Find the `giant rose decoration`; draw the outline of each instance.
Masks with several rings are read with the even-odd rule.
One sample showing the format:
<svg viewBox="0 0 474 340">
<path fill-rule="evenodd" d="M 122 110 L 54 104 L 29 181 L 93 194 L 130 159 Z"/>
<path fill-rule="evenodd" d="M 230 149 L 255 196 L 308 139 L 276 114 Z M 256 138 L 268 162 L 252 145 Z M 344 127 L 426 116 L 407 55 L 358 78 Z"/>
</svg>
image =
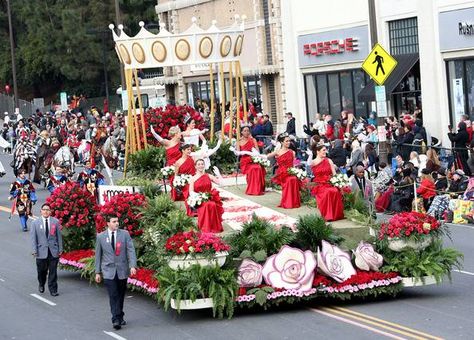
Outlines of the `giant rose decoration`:
<svg viewBox="0 0 474 340">
<path fill-rule="evenodd" d="M 262 272 L 265 282 L 275 288 L 293 289 L 304 292 L 311 289 L 314 276 L 314 272 L 317 264 L 313 253 L 308 250 L 303 252 L 302 250 L 284 245 L 278 253 L 269 257 L 264 265 Z"/>
<path fill-rule="evenodd" d="M 263 267 L 259 264 L 249 259 L 244 259 L 239 267 L 237 281 L 240 287 L 254 287 L 259 286 L 262 282 L 262 273 Z"/>
<path fill-rule="evenodd" d="M 372 270 L 377 272 L 382 265 L 383 263 L 383 256 L 376 252 L 371 244 L 361 241 L 358 246 L 353 252 L 355 256 L 355 263 L 357 267 L 362 270 L 368 271 Z"/>
<path fill-rule="evenodd" d="M 338 282 L 342 282 L 346 280 L 356 273 L 356 272 L 351 262 L 351 258 L 348 253 L 344 252 L 339 248 L 323 240 L 321 250 L 318 247 L 317 256 L 317 262 L 319 271 L 328 276 L 332 278 Z"/>
</svg>

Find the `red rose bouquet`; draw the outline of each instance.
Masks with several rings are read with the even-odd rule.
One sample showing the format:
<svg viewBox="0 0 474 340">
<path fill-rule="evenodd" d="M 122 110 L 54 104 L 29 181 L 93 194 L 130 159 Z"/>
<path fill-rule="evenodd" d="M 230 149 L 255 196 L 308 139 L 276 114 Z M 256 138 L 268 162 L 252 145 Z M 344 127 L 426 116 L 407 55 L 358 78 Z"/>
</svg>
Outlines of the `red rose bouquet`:
<svg viewBox="0 0 474 340">
<path fill-rule="evenodd" d="M 412 212 L 403 212 L 395 215 L 386 223 L 382 223 L 378 236 L 379 240 L 398 238 L 405 239 L 421 239 L 427 235 L 433 235 L 437 236 L 440 232 L 440 223 L 433 217 L 424 213 Z"/>
<path fill-rule="evenodd" d="M 92 248 L 95 237 L 94 225 L 95 226 L 94 216 L 98 209 L 95 198 L 89 192 L 84 190 L 76 183 L 69 182 L 59 187 L 58 187 L 46 201 L 50 206 L 52 211 L 52 216 L 58 219 L 61 223 L 64 245 L 64 250 L 67 251 Z"/>
<path fill-rule="evenodd" d="M 205 128 L 203 119 L 198 111 L 189 106 L 180 106 L 168 105 L 164 108 L 161 107 L 148 110 L 145 114 L 145 123 L 147 134 L 147 140 L 149 144 L 158 146 L 158 143 L 151 133 L 150 126 L 151 124 L 155 130 L 162 138 L 168 138 L 168 132 L 171 127 L 178 125 L 183 132 L 185 129 L 184 121 L 186 117 L 190 117 L 196 121 L 196 128 L 201 130 Z"/>
<path fill-rule="evenodd" d="M 187 232 L 181 232 L 174 235 L 167 240 L 165 247 L 167 252 L 176 255 L 197 254 L 208 255 L 212 255 L 218 252 L 224 252 L 229 250 L 230 246 L 224 242 L 221 238 L 211 233 L 204 233 L 193 231 L 189 231 Z"/>
<path fill-rule="evenodd" d="M 119 226 L 129 232 L 132 237 L 141 235 L 143 231 L 139 226 L 140 209 L 146 205 L 146 199 L 144 195 L 139 193 L 129 194 L 131 193 L 122 193 L 112 197 L 106 201 L 104 205 L 100 207 L 100 210 L 95 219 L 97 234 L 105 230 L 107 224 L 105 217 L 107 215 L 113 215 L 119 217 Z"/>
</svg>

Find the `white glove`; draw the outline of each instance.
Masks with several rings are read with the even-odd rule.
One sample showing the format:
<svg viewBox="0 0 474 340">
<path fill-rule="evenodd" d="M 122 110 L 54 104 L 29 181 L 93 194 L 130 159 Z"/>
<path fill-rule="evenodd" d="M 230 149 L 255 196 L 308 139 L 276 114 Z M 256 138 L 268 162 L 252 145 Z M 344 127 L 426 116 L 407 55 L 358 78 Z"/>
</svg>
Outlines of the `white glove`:
<svg viewBox="0 0 474 340">
<path fill-rule="evenodd" d="M 216 177 L 220 178 L 221 177 L 222 177 L 219 169 L 215 166 L 213 166 L 213 171 Z"/>
<path fill-rule="evenodd" d="M 252 148 L 252 155 L 255 156 L 260 156 L 260 155 L 259 151 L 255 148 Z"/>
<path fill-rule="evenodd" d="M 154 126 L 150 125 L 150 129 L 152 134 L 158 142 L 162 143 L 164 139 L 157 133 L 156 132 L 153 127 Z"/>
</svg>

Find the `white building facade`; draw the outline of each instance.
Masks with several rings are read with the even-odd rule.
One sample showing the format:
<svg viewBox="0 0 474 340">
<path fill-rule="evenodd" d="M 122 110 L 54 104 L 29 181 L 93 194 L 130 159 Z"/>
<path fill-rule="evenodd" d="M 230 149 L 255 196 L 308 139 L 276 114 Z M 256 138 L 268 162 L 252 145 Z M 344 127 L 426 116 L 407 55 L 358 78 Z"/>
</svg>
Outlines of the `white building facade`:
<svg viewBox="0 0 474 340">
<path fill-rule="evenodd" d="M 385 83 L 388 103 L 388 114 L 394 116 L 420 108 L 423 112 L 423 123 L 432 136 L 442 139 L 443 145 L 450 146 L 447 135 L 449 125 L 455 126 L 463 113 L 474 119 L 474 1 L 448 0 L 375 0 L 375 15 L 378 41 L 399 63 Z M 369 6 L 368 0 L 335 0 L 327 2 L 318 1 L 290 0 L 281 3 L 285 84 L 284 90 L 286 110 L 293 112 L 296 117 L 300 135 L 302 124 L 314 121 L 315 113 L 330 113 L 337 118 L 342 110 L 352 111 L 358 116 L 367 116 L 374 107 L 374 83 L 360 67 L 373 45 L 370 39 Z"/>
</svg>

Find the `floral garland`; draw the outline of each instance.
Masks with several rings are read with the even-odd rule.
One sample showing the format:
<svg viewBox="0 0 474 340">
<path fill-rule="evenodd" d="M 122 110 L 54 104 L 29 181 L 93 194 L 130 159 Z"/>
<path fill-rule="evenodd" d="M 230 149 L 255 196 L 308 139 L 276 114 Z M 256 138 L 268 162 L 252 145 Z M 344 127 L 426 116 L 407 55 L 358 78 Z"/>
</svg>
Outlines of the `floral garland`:
<svg viewBox="0 0 474 340">
<path fill-rule="evenodd" d="M 88 249 L 86 250 L 75 250 L 70 252 L 64 253 L 60 256 L 59 262 L 62 266 L 65 269 L 77 271 L 82 269 L 85 267 L 85 263 L 82 260 L 93 257 L 95 255 L 95 251 L 92 249 Z"/>
<path fill-rule="evenodd" d="M 159 283 L 155 276 L 156 272 L 154 270 L 143 268 L 137 268 L 137 271 L 135 275 L 131 276 L 127 279 L 127 283 L 130 285 L 133 290 L 137 290 L 142 292 L 148 295 L 153 295 L 157 293 L 159 288 Z"/>
</svg>

